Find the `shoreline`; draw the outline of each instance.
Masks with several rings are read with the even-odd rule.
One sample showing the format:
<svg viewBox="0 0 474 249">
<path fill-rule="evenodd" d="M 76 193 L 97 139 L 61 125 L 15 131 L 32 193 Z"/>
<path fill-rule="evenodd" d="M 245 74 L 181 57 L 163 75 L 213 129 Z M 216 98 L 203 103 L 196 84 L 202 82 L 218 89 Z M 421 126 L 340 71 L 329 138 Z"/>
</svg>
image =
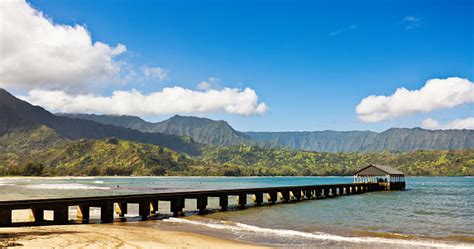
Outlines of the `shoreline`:
<svg viewBox="0 0 474 249">
<path fill-rule="evenodd" d="M 147 226 L 139 226 L 118 224 L 98 224 L 46 226 L 14 228 L 0 228 L 0 248 L 9 247 L 40 248 L 217 248 L 246 248 L 250 249 L 265 248 L 269 247 L 251 244 L 235 240 L 226 239 L 184 231 L 171 230 Z"/>
<path fill-rule="evenodd" d="M 240 226 L 232 226 L 229 222 L 219 223 L 214 223 L 209 227 L 204 223 L 194 224 L 193 219 L 180 219 L 170 222 L 164 222 L 160 220 L 140 221 L 123 223 L 99 224 L 101 223 L 87 224 L 61 225 L 5 228 L 0 228 L 0 248 L 139 248 L 207 248 L 211 249 L 230 248 L 263 248 L 286 247 L 291 245 L 306 248 L 316 246 L 328 248 L 405 248 L 473 248 L 472 240 L 463 242 L 457 241 L 436 240 L 411 236 L 400 235 L 396 236 L 383 236 L 367 232 L 354 237 L 320 233 L 312 233 L 281 229 L 271 229 L 242 224 L 246 227 L 242 230 Z M 271 240 L 274 235 L 284 240 L 290 239 L 289 244 Z M 238 235 L 229 231 L 239 231 Z M 232 229 L 224 228 L 218 226 L 224 226 Z M 249 238 L 248 232 L 252 233 Z"/>
</svg>

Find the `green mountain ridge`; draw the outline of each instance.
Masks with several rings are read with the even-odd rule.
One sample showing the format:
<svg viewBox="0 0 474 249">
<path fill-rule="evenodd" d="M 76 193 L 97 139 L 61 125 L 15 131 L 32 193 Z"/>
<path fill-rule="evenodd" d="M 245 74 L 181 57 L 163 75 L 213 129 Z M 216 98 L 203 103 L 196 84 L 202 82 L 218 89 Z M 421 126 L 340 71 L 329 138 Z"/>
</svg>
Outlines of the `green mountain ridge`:
<svg viewBox="0 0 474 249">
<path fill-rule="evenodd" d="M 258 141 L 263 141 L 281 145 L 281 146 L 300 150 L 328 152 L 349 152 L 398 151 L 433 150 L 466 149 L 470 149 L 474 148 L 474 130 L 427 130 L 419 128 L 392 128 L 379 133 L 368 131 L 325 131 L 303 132 L 246 132 L 246 134 Z"/>
<path fill-rule="evenodd" d="M 133 116 L 122 116 L 78 114 L 60 114 L 68 117 L 91 120 L 105 124 L 116 125 L 148 132 L 160 132 L 171 135 L 188 136 L 200 143 L 224 146 L 233 146 L 242 144 L 249 145 L 258 145 L 262 147 L 285 148 L 299 150 L 337 153 L 342 152 L 406 151 L 429 150 L 470 149 L 474 148 L 474 130 L 427 130 L 419 128 L 392 128 L 379 133 L 370 131 L 332 131 L 292 132 L 240 132 L 232 128 L 227 122 L 189 116 L 180 116 L 176 115 L 164 121 L 156 123 L 150 123 Z"/>
<path fill-rule="evenodd" d="M 255 145 L 259 144 L 244 133 L 234 130 L 227 122 L 222 120 L 216 121 L 209 119 L 190 116 L 182 116 L 176 115 L 164 121 L 156 123 L 151 123 L 135 116 L 102 115 L 88 114 L 75 114 L 59 113 L 56 115 L 77 119 L 83 119 L 98 122 L 103 124 L 119 126 L 138 130 L 142 132 L 161 133 L 170 135 L 187 136 L 191 137 L 195 142 L 206 144 L 212 144 L 222 146 L 233 146 L 242 144 L 251 145 Z"/>
<path fill-rule="evenodd" d="M 164 147 L 111 138 L 99 140 L 91 139 L 67 140 L 59 137 L 54 130 L 45 126 L 41 126 L 36 129 L 28 131 L 18 130 L 12 133 L 0 137 L 0 175 L 30 175 L 43 176 L 72 175 L 165 175 L 177 172 L 186 171 L 188 165 L 192 163 L 192 159 L 187 155 L 176 152 Z M 7 141 L 9 147 L 2 146 Z M 25 147 L 37 149 L 24 150 Z M 36 146 L 39 142 L 43 147 Z M 18 141 L 14 143 L 8 141 Z"/>
<path fill-rule="evenodd" d="M 189 138 L 173 135 L 169 135 L 161 133 L 145 133 L 132 129 L 110 125 L 106 125 L 93 121 L 81 119 L 73 119 L 54 115 L 41 107 L 32 105 L 13 96 L 5 90 L 0 88 L 0 136 L 18 129 L 30 130 L 42 125 L 49 127 L 63 137 L 72 140 L 87 138 L 92 139 L 99 139 L 111 137 L 116 137 L 121 139 L 167 147 L 179 152 L 183 152 L 192 155 L 196 155 L 200 154 L 201 146 Z"/>
</svg>

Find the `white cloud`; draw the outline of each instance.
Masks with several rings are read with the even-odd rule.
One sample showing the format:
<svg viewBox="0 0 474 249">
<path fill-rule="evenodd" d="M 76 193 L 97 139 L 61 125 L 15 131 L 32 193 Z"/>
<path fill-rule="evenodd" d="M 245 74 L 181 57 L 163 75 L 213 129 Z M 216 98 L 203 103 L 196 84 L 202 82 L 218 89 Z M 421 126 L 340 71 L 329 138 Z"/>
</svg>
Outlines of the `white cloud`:
<svg viewBox="0 0 474 249">
<path fill-rule="evenodd" d="M 358 29 L 359 27 L 355 25 L 353 25 L 346 27 L 342 28 L 330 33 L 329 36 L 335 36 L 351 30 Z"/>
<path fill-rule="evenodd" d="M 390 96 L 378 96 L 372 95 L 362 99 L 356 108 L 356 112 L 360 120 L 366 122 L 377 122 L 415 113 L 428 112 L 439 109 L 449 109 L 457 106 L 474 102 L 474 83 L 466 79 L 455 77 L 444 79 L 434 79 L 428 80 L 424 86 L 420 89 L 411 91 L 404 88 L 399 88 Z"/>
<path fill-rule="evenodd" d="M 224 88 L 220 90 L 195 91 L 179 87 L 167 87 L 160 91 L 147 94 L 143 94 L 137 90 L 127 91 L 114 91 L 111 96 L 101 96 L 89 94 L 85 95 L 72 95 L 61 91 L 33 90 L 29 91 L 27 96 L 19 97 L 29 102 L 56 111 L 75 113 L 97 113 L 127 115 L 139 115 L 143 116 L 164 114 L 181 113 L 196 113 L 225 112 L 230 114 L 245 115 L 263 114 L 267 108 L 266 103 L 259 103 L 257 94 L 252 88 L 246 88 L 243 90 L 235 88 Z"/>
<path fill-rule="evenodd" d="M 12 87 L 23 89 L 45 88 L 50 89 L 93 89 L 97 86 L 90 83 L 103 83 L 112 80 L 118 80 L 121 69 L 121 63 L 115 60 L 116 56 L 124 53 L 126 49 L 125 45 L 119 44 L 114 47 L 101 42 L 93 42 L 90 34 L 85 26 L 75 25 L 75 26 L 56 24 L 41 12 L 32 8 L 29 4 L 22 0 L 13 0 L 0 3 L 0 87 Z"/>
<path fill-rule="evenodd" d="M 168 73 L 165 69 L 158 67 L 153 67 L 143 66 L 142 69 L 143 74 L 144 74 L 147 79 L 153 79 L 157 78 L 161 81 L 165 80 L 167 77 L 167 73 Z"/>
<path fill-rule="evenodd" d="M 401 24 L 405 26 L 405 29 L 410 30 L 422 27 L 423 25 L 423 23 L 421 19 L 414 16 L 408 16 L 404 17 L 401 23 Z"/>
<path fill-rule="evenodd" d="M 207 90 L 213 88 L 217 88 L 219 84 L 220 80 L 219 78 L 213 77 L 209 77 L 207 81 L 202 81 L 198 84 L 197 88 L 200 90 Z"/>
<path fill-rule="evenodd" d="M 470 117 L 470 118 L 461 119 L 457 119 L 443 125 L 441 124 L 437 121 L 433 119 L 429 118 L 422 121 L 421 127 L 427 129 L 474 129 L 474 117 Z"/>
</svg>

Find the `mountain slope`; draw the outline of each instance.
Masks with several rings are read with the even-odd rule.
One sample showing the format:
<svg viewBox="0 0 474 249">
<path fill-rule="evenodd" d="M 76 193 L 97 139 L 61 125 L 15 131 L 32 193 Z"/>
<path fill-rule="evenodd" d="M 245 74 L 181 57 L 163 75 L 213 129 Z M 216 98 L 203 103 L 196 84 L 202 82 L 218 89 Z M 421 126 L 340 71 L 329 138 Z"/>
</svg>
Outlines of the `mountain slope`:
<svg viewBox="0 0 474 249">
<path fill-rule="evenodd" d="M 357 170 L 369 164 L 380 164 L 393 166 L 408 175 L 468 176 L 474 174 L 474 150 L 439 150 L 400 152 L 357 152 L 333 153 L 276 149 L 267 149 L 254 146 L 241 145 L 232 147 L 220 147 L 206 150 L 201 157 L 206 165 L 201 167 L 193 167 L 195 174 L 209 174 L 213 172 L 218 172 L 219 167 L 225 171 L 220 174 L 229 175 L 318 175 L 351 175 Z"/>
<path fill-rule="evenodd" d="M 160 133 L 145 133 L 132 129 L 125 128 L 117 126 L 101 124 L 93 121 L 57 116 L 40 107 L 32 105 L 15 97 L 3 89 L 0 89 L 0 135 L 5 134 L 17 129 L 30 130 L 42 125 L 52 128 L 56 132 L 62 137 L 73 140 L 82 138 L 99 139 L 111 137 L 116 137 L 121 139 L 146 143 L 167 147 L 179 152 L 184 152 L 193 155 L 198 155 L 201 147 L 190 139 L 172 135 L 168 135 Z"/>
<path fill-rule="evenodd" d="M 85 114 L 69 114 L 61 113 L 56 115 L 58 115 L 72 118 L 90 120 L 104 124 L 115 125 L 138 130 L 144 132 L 157 132 L 171 135 L 188 136 L 200 143 L 207 144 L 211 144 L 223 146 L 231 146 L 243 144 L 253 145 L 258 144 L 248 136 L 235 130 L 226 122 L 221 120 L 217 121 L 209 119 L 189 116 L 182 116 L 176 115 L 164 121 L 156 123 L 147 122 L 138 117 L 132 116 L 103 115 Z"/>
<path fill-rule="evenodd" d="M 110 138 L 101 140 L 89 139 L 83 139 L 65 142 L 59 146 L 55 146 L 36 151 L 31 151 L 19 154 L 19 153 L 0 154 L 0 175 L 55 175 L 107 175 L 111 176 L 116 175 L 164 175 L 187 170 L 187 165 L 192 164 L 192 159 L 184 155 L 163 147 L 152 145 Z"/>
<path fill-rule="evenodd" d="M 44 125 L 40 125 L 36 127 L 28 130 L 24 129 L 14 129 L 9 132 L 0 135 L 0 152 L 9 153 L 11 152 L 24 154 L 33 152 L 56 146 L 60 146 L 68 142 L 69 140 L 63 137 L 58 134 L 52 129 Z"/>
<path fill-rule="evenodd" d="M 258 145 L 266 147 L 281 147 L 300 150 L 326 152 L 349 152 L 393 151 L 435 150 L 456 149 L 474 149 L 474 130 L 426 130 L 419 128 L 408 129 L 404 128 L 393 128 L 380 133 L 368 131 L 325 131 L 303 132 L 240 132 L 235 130 L 226 122 L 194 117 L 174 116 L 167 120 L 157 123 L 149 123 L 137 117 L 127 116 L 94 115 L 80 114 L 65 114 L 70 117 L 83 118 L 97 121 L 101 123 L 110 124 L 151 132 L 160 132 L 168 134 L 189 136 L 201 143 L 225 146 L 232 146 L 241 144 L 252 145 Z"/>
<path fill-rule="evenodd" d="M 367 131 L 326 131 L 304 132 L 246 132 L 246 134 L 258 141 L 275 143 L 288 148 L 311 151 L 330 152 L 352 152 L 357 151 L 361 152 L 380 151 L 386 150 L 391 151 L 437 150 L 454 149 L 470 149 L 474 148 L 474 130 L 426 130 L 419 128 L 407 129 L 409 128 L 392 128 L 383 132 L 379 133 Z"/>
</svg>

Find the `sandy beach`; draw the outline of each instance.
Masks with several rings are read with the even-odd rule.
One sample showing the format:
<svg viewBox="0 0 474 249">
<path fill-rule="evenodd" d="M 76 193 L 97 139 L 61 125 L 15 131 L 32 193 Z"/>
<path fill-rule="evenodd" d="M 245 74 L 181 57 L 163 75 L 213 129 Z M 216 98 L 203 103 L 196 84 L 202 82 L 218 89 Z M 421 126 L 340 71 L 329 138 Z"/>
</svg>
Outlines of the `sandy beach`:
<svg viewBox="0 0 474 249">
<path fill-rule="evenodd" d="M 0 248 L 9 247 L 40 248 L 265 248 L 259 246 L 251 245 L 236 241 L 226 240 L 203 235 L 186 232 L 162 230 L 154 227 L 145 227 L 116 224 L 91 224 L 87 225 L 46 226 L 34 227 L 12 228 L 0 228 Z"/>
</svg>

